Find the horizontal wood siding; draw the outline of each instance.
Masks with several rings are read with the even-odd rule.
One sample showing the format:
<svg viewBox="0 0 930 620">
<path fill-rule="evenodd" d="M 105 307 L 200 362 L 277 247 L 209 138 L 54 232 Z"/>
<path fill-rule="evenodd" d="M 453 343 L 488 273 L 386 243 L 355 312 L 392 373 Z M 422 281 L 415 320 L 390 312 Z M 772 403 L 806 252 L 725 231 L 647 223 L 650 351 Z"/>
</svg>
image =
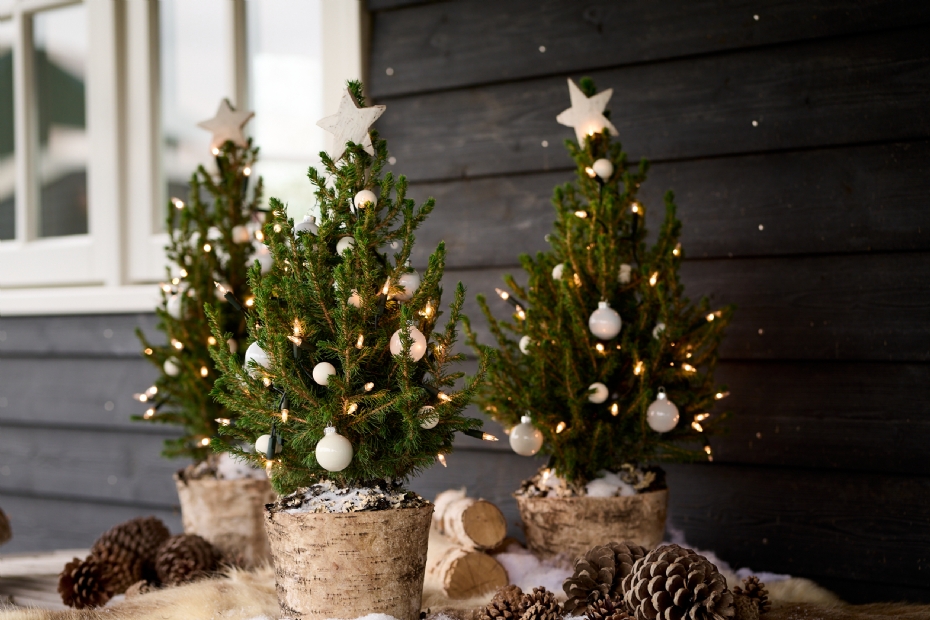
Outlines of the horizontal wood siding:
<svg viewBox="0 0 930 620">
<path fill-rule="evenodd" d="M 519 0 L 491 5 L 477 0 L 437 2 L 370 0 L 372 31 L 369 94 L 389 109 L 377 124 L 396 162 L 392 169 L 411 178 L 411 197 L 435 196 L 438 206 L 419 234 L 412 261 L 421 267 L 440 239 L 447 243 L 446 290 L 460 280 L 470 289 L 466 309 L 483 342 L 492 342 L 473 297 L 484 292 L 499 317 L 510 308 L 492 294 L 506 272 L 521 278 L 518 255 L 544 250 L 554 215 L 550 201 L 554 186 L 572 180 L 573 166 L 561 143 L 573 133 L 554 119 L 569 104 L 565 80 L 591 74 L 600 88 L 613 88 L 612 118 L 631 161 L 647 157 L 653 162 L 640 196 L 652 229 L 662 220 L 664 191 L 673 189 L 684 226 L 682 279 L 692 300 L 707 294 L 714 304 L 736 303 L 737 311 L 722 347 L 717 377 L 732 393 L 713 413 L 730 412 L 726 433 L 714 439 L 714 464 L 670 467 L 670 529 L 698 548 L 712 549 L 733 565 L 810 577 L 853 602 L 900 599 L 930 600 L 930 467 L 925 456 L 930 430 L 930 157 L 930 4 L 888 0 L 820 1 L 579 3 L 568 0 Z M 507 445 L 462 440 L 448 462 L 413 481 L 425 495 L 456 485 L 500 502 L 512 526 L 517 516 L 511 492 L 540 462 L 511 454 Z"/>
</svg>

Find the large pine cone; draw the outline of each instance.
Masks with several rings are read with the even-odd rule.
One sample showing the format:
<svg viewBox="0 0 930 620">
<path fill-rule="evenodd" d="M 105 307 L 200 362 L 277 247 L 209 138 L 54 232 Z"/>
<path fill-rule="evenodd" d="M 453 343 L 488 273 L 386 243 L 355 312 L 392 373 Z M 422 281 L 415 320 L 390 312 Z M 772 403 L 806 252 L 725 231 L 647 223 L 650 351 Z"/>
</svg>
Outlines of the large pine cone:
<svg viewBox="0 0 930 620">
<path fill-rule="evenodd" d="M 504 601 L 492 600 L 477 616 L 477 620 L 519 620 L 522 614 L 515 612 L 513 607 L 508 602 Z"/>
<path fill-rule="evenodd" d="M 587 620 L 631 620 L 632 618 L 626 610 L 625 604 L 621 598 L 617 598 L 612 595 L 606 598 L 592 603 L 588 605 L 585 616 Z"/>
<path fill-rule="evenodd" d="M 512 618 L 519 619 L 527 608 L 526 598 L 521 588 L 513 584 L 502 587 L 497 591 L 489 604 L 482 613 L 481 620 L 485 620 L 499 618 Z"/>
<path fill-rule="evenodd" d="M 743 580 L 743 587 L 737 586 L 733 589 L 734 600 L 737 620 L 756 620 L 771 609 L 771 604 L 768 599 L 768 593 L 764 584 L 756 576 L 751 576 Z"/>
<path fill-rule="evenodd" d="M 139 517 L 115 526 L 103 534 L 92 547 L 91 553 L 102 570 L 101 578 L 106 582 L 109 590 L 114 594 L 124 593 L 127 588 L 143 578 L 147 567 L 153 564 L 156 552 L 161 544 L 170 537 L 170 533 L 166 526 L 156 517 Z"/>
<path fill-rule="evenodd" d="M 159 579 L 165 585 L 178 585 L 195 579 L 216 569 L 220 559 L 220 555 L 210 543 L 198 535 L 190 534 L 180 534 L 170 538 L 159 548 L 155 561 L 155 569 Z"/>
<path fill-rule="evenodd" d="M 622 598 L 622 580 L 631 573 L 634 563 L 647 553 L 647 549 L 632 542 L 611 542 L 606 545 L 594 547 L 575 562 L 573 575 L 563 583 L 563 588 L 568 598 L 565 604 L 565 611 L 570 612 L 582 611 L 587 607 L 612 595 L 618 595 Z"/>
<path fill-rule="evenodd" d="M 677 545 L 659 546 L 635 563 L 632 573 L 623 580 L 624 599 L 628 609 L 632 611 L 636 620 L 721 620 L 734 617 L 733 596 L 727 588 L 725 579 L 707 559 L 691 550 L 682 548 Z"/>
<path fill-rule="evenodd" d="M 554 594 L 543 587 L 534 587 L 533 592 L 525 595 L 523 600 L 526 608 L 520 620 L 560 620 L 563 616 L 563 611 Z"/>
<path fill-rule="evenodd" d="M 112 595 L 102 578 L 103 572 L 95 558 L 91 555 L 83 561 L 77 558 L 66 564 L 59 576 L 59 581 L 57 589 L 65 605 L 78 609 L 97 607 L 105 605 L 110 599 Z"/>
</svg>

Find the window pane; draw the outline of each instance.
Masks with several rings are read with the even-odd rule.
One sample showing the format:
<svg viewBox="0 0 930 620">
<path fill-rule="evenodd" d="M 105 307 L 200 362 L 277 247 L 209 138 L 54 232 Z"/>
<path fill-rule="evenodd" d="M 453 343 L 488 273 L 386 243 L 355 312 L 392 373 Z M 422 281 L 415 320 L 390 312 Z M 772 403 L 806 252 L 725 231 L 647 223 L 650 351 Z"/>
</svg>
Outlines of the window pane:
<svg viewBox="0 0 930 620">
<path fill-rule="evenodd" d="M 12 47 L 13 29 L 12 20 L 0 21 L 0 240 L 13 239 L 15 234 L 15 190 L 14 135 L 13 85 L 13 51 Z"/>
<path fill-rule="evenodd" d="M 85 117 L 85 73 L 87 54 L 87 31 L 86 10 L 83 4 L 36 13 L 33 20 L 35 83 L 39 128 L 39 237 L 48 237 L 88 233 L 86 179 L 88 144 Z"/>
<path fill-rule="evenodd" d="M 312 186 L 306 177 L 307 166 L 319 164 L 318 152 L 325 148 L 325 132 L 315 124 L 324 114 L 322 99 L 322 47 L 321 0 L 249 0 L 247 16 L 250 64 L 249 68 L 252 108 L 256 114 L 251 126 L 255 142 L 261 150 L 256 172 L 263 177 L 266 197 L 276 197 L 288 204 L 289 215 L 299 220 L 315 202 Z"/>
<path fill-rule="evenodd" d="M 161 108 L 164 145 L 163 164 L 167 179 L 168 197 L 187 199 L 189 178 L 199 164 L 204 164 L 208 170 L 215 170 L 215 163 L 210 153 L 210 133 L 196 126 L 199 122 L 213 117 L 221 98 L 232 96 L 232 60 L 229 56 L 230 34 L 225 27 L 228 0 L 159 0 L 161 87 Z M 156 230 L 164 230 L 165 207 L 159 204 L 159 210 L 154 214 Z"/>
</svg>

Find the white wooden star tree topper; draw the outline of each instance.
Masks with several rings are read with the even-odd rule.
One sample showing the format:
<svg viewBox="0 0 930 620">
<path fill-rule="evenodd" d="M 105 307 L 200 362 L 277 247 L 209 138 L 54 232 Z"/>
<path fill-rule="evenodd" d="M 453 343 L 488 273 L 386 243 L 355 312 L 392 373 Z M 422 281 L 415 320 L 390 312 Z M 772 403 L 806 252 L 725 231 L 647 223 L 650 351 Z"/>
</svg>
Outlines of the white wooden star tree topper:
<svg viewBox="0 0 930 620">
<path fill-rule="evenodd" d="M 383 104 L 369 107 L 360 107 L 350 91 L 346 89 L 342 96 L 337 113 L 319 120 L 317 125 L 333 135 L 328 153 L 334 161 L 342 157 L 345 152 L 346 143 L 350 141 L 363 147 L 368 154 L 373 155 L 374 151 L 369 132 L 370 126 L 382 115 L 386 108 Z"/>
<path fill-rule="evenodd" d="M 618 135 L 616 128 L 603 114 L 608 102 L 612 95 L 612 89 L 607 89 L 590 97 L 586 97 L 579 87 L 572 80 L 568 79 L 571 107 L 565 110 L 555 118 L 559 123 L 574 128 L 579 145 L 583 145 L 586 136 L 601 132 L 606 129 L 614 136 Z"/>
<path fill-rule="evenodd" d="M 212 118 L 201 122 L 197 126 L 212 132 L 211 148 L 215 153 L 228 140 L 241 147 L 247 147 L 247 141 L 242 130 L 246 122 L 254 116 L 254 112 L 248 111 L 235 111 L 226 98 L 220 102 L 216 115 Z"/>
</svg>

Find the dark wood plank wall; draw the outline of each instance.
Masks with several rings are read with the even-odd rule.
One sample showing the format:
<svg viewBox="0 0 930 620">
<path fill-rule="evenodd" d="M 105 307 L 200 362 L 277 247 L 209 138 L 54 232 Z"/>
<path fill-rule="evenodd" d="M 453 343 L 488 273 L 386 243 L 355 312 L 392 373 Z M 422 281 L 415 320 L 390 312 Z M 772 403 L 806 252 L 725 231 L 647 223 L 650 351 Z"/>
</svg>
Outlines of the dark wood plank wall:
<svg viewBox="0 0 930 620">
<path fill-rule="evenodd" d="M 477 317 L 474 293 L 492 293 L 504 272 L 519 274 L 517 255 L 544 249 L 553 214 L 549 201 L 553 186 L 571 179 L 571 163 L 560 144 L 573 134 L 553 120 L 568 104 L 566 77 L 593 76 L 600 88 L 613 88 L 612 117 L 630 158 L 649 157 L 654 166 L 642 194 L 651 225 L 657 223 L 663 191 L 675 189 L 684 226 L 684 281 L 691 296 L 710 295 L 716 304 L 737 303 L 738 311 L 723 345 L 719 376 L 733 394 L 721 404 L 733 414 L 728 435 L 716 440 L 714 464 L 670 467 L 671 524 L 698 548 L 714 549 L 733 565 L 810 577 L 853 601 L 892 599 L 930 600 L 930 404 L 930 52 L 930 4 L 904 1 L 713 1 L 577 2 L 573 0 L 448 1 L 371 0 L 370 96 L 390 109 L 377 124 L 415 197 L 436 196 L 439 205 L 418 238 L 416 265 L 441 238 L 448 244 L 448 284 L 460 279 L 470 287 L 468 312 Z M 502 504 L 512 522 L 517 518 L 510 492 L 539 463 L 511 454 L 506 445 L 462 441 L 447 470 L 432 470 L 413 482 L 425 494 L 459 483 Z"/>
</svg>

